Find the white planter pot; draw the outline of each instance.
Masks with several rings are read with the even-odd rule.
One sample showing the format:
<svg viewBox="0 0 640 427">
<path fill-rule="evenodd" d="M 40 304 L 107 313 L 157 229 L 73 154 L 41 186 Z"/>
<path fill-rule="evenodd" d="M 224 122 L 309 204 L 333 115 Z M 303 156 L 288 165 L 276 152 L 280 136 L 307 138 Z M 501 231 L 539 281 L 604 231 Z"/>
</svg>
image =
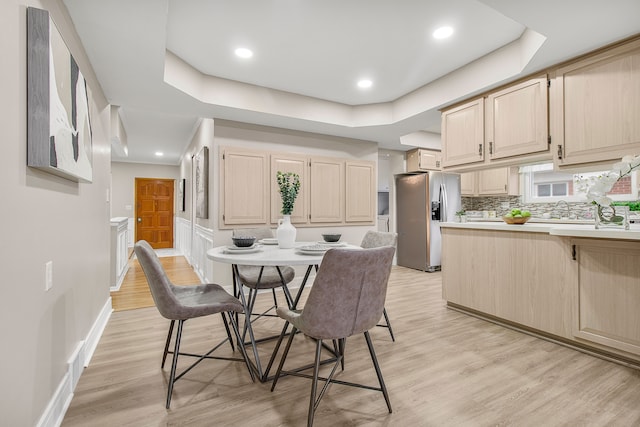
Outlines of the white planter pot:
<svg viewBox="0 0 640 427">
<path fill-rule="evenodd" d="M 290 215 L 284 215 L 282 219 L 279 219 L 278 223 L 278 227 L 276 233 L 277 238 L 279 247 L 284 249 L 293 248 L 295 242 L 297 230 L 291 223 L 290 219 Z"/>
</svg>

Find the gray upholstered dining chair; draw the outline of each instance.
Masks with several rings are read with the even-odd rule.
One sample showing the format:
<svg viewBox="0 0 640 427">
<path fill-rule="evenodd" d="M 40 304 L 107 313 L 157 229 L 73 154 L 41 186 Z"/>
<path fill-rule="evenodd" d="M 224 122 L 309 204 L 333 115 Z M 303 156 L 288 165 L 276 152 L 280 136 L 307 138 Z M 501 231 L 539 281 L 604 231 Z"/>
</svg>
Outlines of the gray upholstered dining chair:
<svg viewBox="0 0 640 427">
<path fill-rule="evenodd" d="M 243 345 L 239 346 L 243 359 L 214 356 L 210 355 L 228 340 L 233 350 L 234 348 L 228 324 L 230 323 L 239 342 L 240 336 L 234 314 L 243 312 L 243 307 L 240 301 L 225 291 L 219 284 L 203 284 L 187 286 L 176 286 L 171 282 L 155 252 L 148 242 L 141 240 L 134 245 L 134 250 L 146 277 L 155 304 L 161 315 L 171 321 L 162 359 L 161 367 L 164 368 L 167 354 L 172 353 L 173 357 L 167 393 L 166 408 L 169 410 L 174 383 L 204 359 L 216 359 L 244 361 L 249 371 L 252 381 L 256 381 Z M 203 355 L 198 355 L 180 352 L 180 347 L 183 327 L 185 320 L 220 313 L 226 330 L 227 338 Z M 197 357 L 196 361 L 176 376 L 176 370 L 179 355 Z M 176 319 L 178 324 L 173 351 L 169 351 L 170 344 Z"/>
<path fill-rule="evenodd" d="M 397 234 L 390 232 L 381 232 L 369 230 L 364 236 L 360 246 L 363 248 L 370 248 L 386 246 L 391 246 L 395 248 L 397 243 Z M 385 323 L 376 325 L 382 327 L 386 327 L 389 331 L 392 341 L 395 341 L 394 333 L 385 307 L 383 310 L 383 315 Z"/>
<path fill-rule="evenodd" d="M 276 316 L 268 313 L 273 309 L 279 307 L 275 289 L 281 287 L 288 306 L 293 306 L 293 300 L 287 285 L 295 278 L 295 269 L 290 266 L 263 266 L 239 265 L 234 268 L 234 272 L 243 287 L 247 287 L 249 291 L 245 301 L 245 296 L 241 289 L 237 289 L 237 296 L 242 299 L 247 308 L 247 319 L 258 318 L 265 316 Z M 271 229 L 267 227 L 260 227 L 247 229 L 233 229 L 233 237 L 255 237 L 256 241 L 274 237 Z M 242 336 L 244 342 L 248 331 L 249 337 L 249 342 L 252 346 L 258 375 L 262 375 L 262 370 L 256 343 L 262 340 L 275 337 L 264 338 L 256 340 L 250 321 L 245 321 Z M 271 307 L 261 313 L 254 313 L 253 311 L 258 291 L 271 289 L 274 303 Z"/>
<path fill-rule="evenodd" d="M 395 249 L 389 246 L 369 249 L 346 249 L 336 248 L 326 251 L 303 310 L 293 310 L 279 306 L 276 313 L 286 321 L 273 354 L 277 352 L 290 324 L 293 326 L 274 378 L 271 390 L 275 389 L 278 379 L 283 374 L 300 376 L 312 379 L 308 417 L 308 426 L 312 425 L 316 408 L 331 383 L 346 385 L 374 390 L 382 392 L 390 414 L 392 410 L 388 394 L 368 331 L 377 324 L 382 314 L 391 267 Z M 343 361 L 347 337 L 360 333 L 364 334 L 379 384 L 379 388 L 348 382 L 335 380 L 333 377 L 339 364 L 344 369 Z M 293 340 L 298 330 L 316 340 L 315 361 L 313 367 L 313 375 L 301 374 L 300 370 L 292 371 L 283 371 L 283 367 Z M 323 340 L 338 340 L 338 345 L 334 346 L 335 364 L 327 378 L 318 377 Z M 317 394 L 317 380 L 325 381 L 323 389 Z"/>
</svg>

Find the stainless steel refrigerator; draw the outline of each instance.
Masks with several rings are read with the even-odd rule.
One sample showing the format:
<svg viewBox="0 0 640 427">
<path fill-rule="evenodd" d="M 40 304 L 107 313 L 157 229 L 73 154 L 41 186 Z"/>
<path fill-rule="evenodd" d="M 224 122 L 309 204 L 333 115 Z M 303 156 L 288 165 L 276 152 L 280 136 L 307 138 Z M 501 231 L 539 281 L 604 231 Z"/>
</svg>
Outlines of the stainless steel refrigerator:
<svg viewBox="0 0 640 427">
<path fill-rule="evenodd" d="M 397 265 L 432 272 L 440 269 L 441 261 L 441 243 L 440 222 L 453 222 L 455 218 L 455 213 L 461 209 L 460 174 L 434 172 L 412 173 L 395 175 L 396 209 L 396 227 L 398 236 L 397 245 Z"/>
</svg>

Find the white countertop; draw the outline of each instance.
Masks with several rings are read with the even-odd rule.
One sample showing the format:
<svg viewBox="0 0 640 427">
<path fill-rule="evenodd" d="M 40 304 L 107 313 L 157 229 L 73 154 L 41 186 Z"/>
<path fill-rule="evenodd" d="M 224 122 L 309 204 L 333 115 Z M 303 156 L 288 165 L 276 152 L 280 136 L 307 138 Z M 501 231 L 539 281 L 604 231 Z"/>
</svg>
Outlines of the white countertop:
<svg viewBox="0 0 640 427">
<path fill-rule="evenodd" d="M 479 222 L 468 222 L 464 223 L 450 222 L 439 223 L 442 228 L 455 228 L 478 229 L 508 231 L 515 231 L 545 233 L 552 235 L 572 237 L 579 237 L 630 240 L 640 240 L 640 224 L 631 224 L 630 230 L 608 229 L 595 229 L 594 224 L 572 224 L 550 223 L 533 223 L 529 222 L 525 224 L 507 224 L 503 222 L 489 222 L 483 221 Z"/>
</svg>

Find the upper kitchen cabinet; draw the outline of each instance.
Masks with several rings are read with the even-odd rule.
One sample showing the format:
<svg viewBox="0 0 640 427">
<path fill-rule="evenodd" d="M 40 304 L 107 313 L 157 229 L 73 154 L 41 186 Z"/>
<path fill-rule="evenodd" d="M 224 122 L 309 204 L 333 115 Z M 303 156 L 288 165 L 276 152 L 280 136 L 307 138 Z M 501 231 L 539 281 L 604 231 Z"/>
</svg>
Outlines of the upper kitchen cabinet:
<svg viewBox="0 0 640 427">
<path fill-rule="evenodd" d="M 377 192 L 373 185 L 375 182 L 376 171 L 374 162 L 368 162 L 346 161 L 345 166 L 345 221 L 350 223 L 355 222 L 369 222 L 374 220 L 376 197 Z"/>
<path fill-rule="evenodd" d="M 310 164 L 310 223 L 338 223 L 342 222 L 344 218 L 345 184 L 344 162 L 338 159 L 320 158 L 312 158 Z"/>
<path fill-rule="evenodd" d="M 266 224 L 269 219 L 269 165 L 268 154 L 261 152 L 246 151 L 226 148 L 221 150 L 221 165 L 220 169 L 221 189 L 221 224 L 231 225 Z"/>
<path fill-rule="evenodd" d="M 482 162 L 484 161 L 484 98 L 479 98 L 474 100 L 442 112 L 441 122 L 442 142 L 443 147 L 442 156 L 442 166 L 447 167 Z"/>
<path fill-rule="evenodd" d="M 486 137 L 489 159 L 495 159 L 532 154 L 549 150 L 548 133 L 548 80 L 546 74 L 503 89 L 488 95 L 486 103 Z"/>
<path fill-rule="evenodd" d="M 374 225 L 376 218 L 377 188 L 376 162 L 372 161 L 307 156 L 303 154 L 270 152 L 220 147 L 220 228 L 234 228 L 238 226 L 273 226 L 281 217 L 282 202 L 277 181 L 277 172 L 293 172 L 299 174 L 301 185 L 291 218 L 297 227 L 359 225 Z"/>
<path fill-rule="evenodd" d="M 477 196 L 477 188 L 476 184 L 477 172 L 466 172 L 460 174 L 461 194 L 463 196 Z"/>
<path fill-rule="evenodd" d="M 409 172 L 427 170 L 437 171 L 441 170 L 442 153 L 436 150 L 420 149 L 415 149 L 406 152 L 406 171 Z"/>
<path fill-rule="evenodd" d="M 519 195 L 519 176 L 517 167 L 503 167 L 470 172 L 461 173 L 461 195 L 466 196 L 486 196 L 509 195 Z"/>
<path fill-rule="evenodd" d="M 607 161 L 614 161 L 628 154 L 637 154 L 640 150 L 640 40 L 636 40 L 585 58 L 556 70 L 555 78 L 552 84 L 552 147 L 558 167 Z"/>
<path fill-rule="evenodd" d="M 274 225 L 282 216 L 281 212 L 282 208 L 282 199 L 277 181 L 277 172 L 280 171 L 284 173 L 290 172 L 298 174 L 300 178 L 300 190 L 297 197 L 291 217 L 291 222 L 296 224 L 308 222 L 308 203 L 307 198 L 309 181 L 308 176 L 308 159 L 303 156 L 273 154 L 271 157 L 271 178 L 270 182 L 271 192 L 271 205 L 270 220 Z"/>
</svg>

